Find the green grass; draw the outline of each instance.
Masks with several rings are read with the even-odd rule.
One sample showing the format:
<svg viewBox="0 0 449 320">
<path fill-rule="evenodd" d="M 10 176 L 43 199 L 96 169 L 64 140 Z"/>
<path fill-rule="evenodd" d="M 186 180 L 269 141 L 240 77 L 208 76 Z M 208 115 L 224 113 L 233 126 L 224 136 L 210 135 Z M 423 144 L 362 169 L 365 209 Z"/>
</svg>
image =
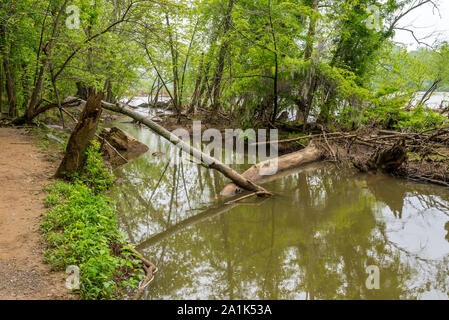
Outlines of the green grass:
<svg viewBox="0 0 449 320">
<path fill-rule="evenodd" d="M 117 225 L 115 207 L 109 198 L 101 193 L 112 184 L 114 178 L 103 166 L 98 151 L 98 144 L 93 144 L 86 154 L 86 164 L 82 172 L 70 182 L 57 182 L 53 185 L 46 187 L 48 194 L 45 199 L 45 205 L 49 208 L 41 227 L 47 246 L 45 253 L 45 259 L 56 270 L 64 270 L 71 265 L 79 266 L 80 272 L 80 285 L 79 294 L 82 299 L 118 299 L 131 290 L 137 288 L 140 281 L 144 276 L 140 261 L 133 253 L 130 247 L 126 245 Z"/>
</svg>

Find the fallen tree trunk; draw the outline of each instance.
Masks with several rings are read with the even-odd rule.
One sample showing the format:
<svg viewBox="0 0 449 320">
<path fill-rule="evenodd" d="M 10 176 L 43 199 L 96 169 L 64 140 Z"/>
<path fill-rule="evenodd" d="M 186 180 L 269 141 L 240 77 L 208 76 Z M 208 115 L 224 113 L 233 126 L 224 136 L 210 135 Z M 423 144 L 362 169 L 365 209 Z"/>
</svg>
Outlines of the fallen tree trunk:
<svg viewBox="0 0 449 320">
<path fill-rule="evenodd" d="M 237 172 L 220 161 L 206 154 L 186 143 L 178 137 L 150 119 L 126 106 L 109 103 L 102 101 L 101 106 L 105 109 L 126 115 L 143 124 L 150 128 L 151 130 L 170 141 L 183 151 L 191 155 L 198 160 L 202 162 L 208 167 L 216 170 L 220 172 L 241 188 L 249 191 L 258 192 L 258 195 L 270 195 L 272 194 L 262 187 L 256 184 L 251 180 L 241 175 Z"/>
<path fill-rule="evenodd" d="M 273 175 L 264 175 L 263 173 L 265 168 L 275 165 L 273 162 L 277 160 L 277 175 L 281 173 L 297 167 L 303 165 L 316 161 L 322 158 L 323 154 L 322 150 L 315 145 L 312 141 L 306 148 L 299 151 L 287 154 L 275 159 L 270 159 L 257 164 L 253 166 L 243 173 L 241 176 L 252 181 L 255 183 L 264 183 L 273 180 Z M 224 187 L 220 194 L 224 196 L 230 196 L 240 192 L 239 186 L 233 183 L 230 183 Z"/>
<path fill-rule="evenodd" d="M 102 93 L 96 94 L 94 91 L 89 97 L 80 118 L 69 139 L 66 152 L 64 157 L 55 175 L 58 178 L 66 177 L 71 174 L 74 173 L 80 169 L 84 162 L 84 154 L 92 139 L 95 137 L 97 126 L 99 122 L 102 111 L 101 106 Z"/>
</svg>

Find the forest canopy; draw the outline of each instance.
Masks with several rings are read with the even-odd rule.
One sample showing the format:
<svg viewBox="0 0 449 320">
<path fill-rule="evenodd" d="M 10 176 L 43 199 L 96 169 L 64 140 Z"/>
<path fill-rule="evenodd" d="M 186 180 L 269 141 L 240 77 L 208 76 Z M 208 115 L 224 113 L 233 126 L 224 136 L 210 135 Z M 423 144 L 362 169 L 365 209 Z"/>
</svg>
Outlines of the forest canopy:
<svg viewBox="0 0 449 320">
<path fill-rule="evenodd" d="M 0 52 L 1 56 L 0 89 L 1 110 L 22 122 L 31 122 L 41 113 L 52 107 L 61 107 L 65 97 L 76 95 L 85 99 L 92 88 L 103 91 L 107 102 L 116 102 L 143 93 L 154 99 L 161 93 L 169 96 L 176 114 L 193 113 L 201 110 L 216 114 L 231 114 L 247 126 L 272 124 L 287 111 L 293 110 L 294 120 L 304 124 L 311 118 L 326 125 L 333 121 L 353 128 L 374 119 L 387 127 L 407 126 L 416 129 L 445 122 L 444 117 L 421 108 L 434 92 L 449 88 L 449 45 L 445 43 L 421 44 L 418 50 L 408 51 L 406 47 L 392 40 L 406 14 L 425 6 L 437 6 L 436 2 L 425 0 L 288 0 L 189 0 L 177 1 L 97 0 L 5 1 L 0 2 Z M 418 99 L 419 91 L 428 91 Z"/>
</svg>

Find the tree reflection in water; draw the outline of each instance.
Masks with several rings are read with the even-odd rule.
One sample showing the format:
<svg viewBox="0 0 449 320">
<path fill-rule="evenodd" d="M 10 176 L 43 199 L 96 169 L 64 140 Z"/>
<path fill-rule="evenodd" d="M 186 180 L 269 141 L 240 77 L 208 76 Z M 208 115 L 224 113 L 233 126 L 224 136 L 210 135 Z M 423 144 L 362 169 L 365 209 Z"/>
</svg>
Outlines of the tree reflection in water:
<svg viewBox="0 0 449 320">
<path fill-rule="evenodd" d="M 446 240 L 449 216 L 449 193 L 446 188 L 397 180 L 389 177 L 361 175 L 350 170 L 336 169 L 330 166 L 322 166 L 315 170 L 300 171 L 268 183 L 265 187 L 280 195 L 270 199 L 261 200 L 253 198 L 237 204 L 225 205 L 217 195 L 227 181 L 221 175 L 194 164 L 167 165 L 168 157 L 153 158 L 149 153 L 142 157 L 120 169 L 116 174 L 125 181 L 113 189 L 110 196 L 117 201 L 120 227 L 130 241 L 138 245 L 138 249 L 158 266 L 159 272 L 146 293 L 146 299 L 380 299 L 448 298 L 448 274 L 449 244 Z M 155 139 L 151 133 L 136 129 L 135 135 L 149 146 L 151 151 L 168 152 L 169 145 Z M 366 269 L 370 264 L 380 267 L 380 290 L 368 290 L 364 284 L 368 276 Z M 245 166 L 237 167 L 240 172 Z"/>
</svg>

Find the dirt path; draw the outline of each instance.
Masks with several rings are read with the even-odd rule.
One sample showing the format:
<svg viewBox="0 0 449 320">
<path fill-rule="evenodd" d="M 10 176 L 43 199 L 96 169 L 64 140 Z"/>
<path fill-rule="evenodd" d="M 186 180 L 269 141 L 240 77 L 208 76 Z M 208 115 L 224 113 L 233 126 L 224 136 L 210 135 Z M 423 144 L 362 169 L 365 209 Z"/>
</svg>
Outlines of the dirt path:
<svg viewBox="0 0 449 320">
<path fill-rule="evenodd" d="M 65 287 L 65 274 L 60 272 L 51 272 L 49 265 L 44 263 L 42 251 L 43 247 L 39 230 L 39 226 L 45 209 L 42 201 L 45 195 L 42 191 L 43 184 L 50 183 L 50 178 L 56 169 L 55 165 L 46 160 L 44 154 L 40 153 L 34 145 L 33 140 L 22 129 L 0 128 L 0 299 L 69 299 L 70 295 Z"/>
</svg>

